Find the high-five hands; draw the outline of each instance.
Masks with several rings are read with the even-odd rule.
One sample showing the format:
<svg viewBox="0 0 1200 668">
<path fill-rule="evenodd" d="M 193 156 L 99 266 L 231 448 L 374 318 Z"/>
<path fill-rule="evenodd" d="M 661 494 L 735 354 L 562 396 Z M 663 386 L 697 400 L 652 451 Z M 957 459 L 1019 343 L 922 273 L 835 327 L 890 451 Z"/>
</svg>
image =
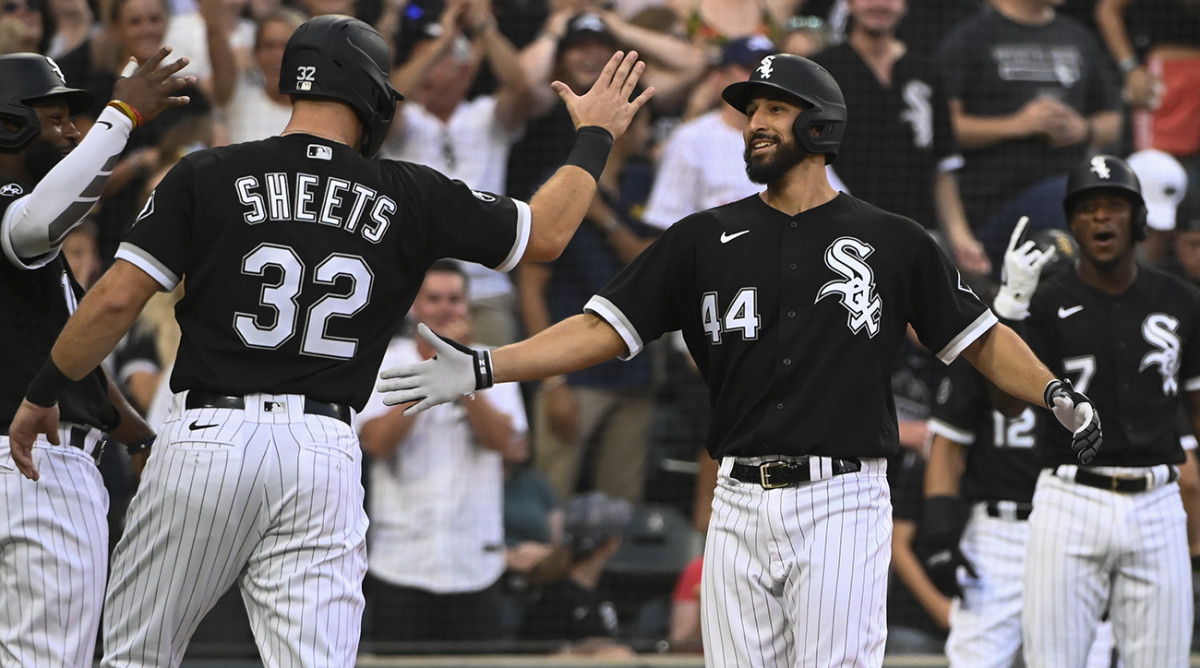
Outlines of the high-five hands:
<svg viewBox="0 0 1200 668">
<path fill-rule="evenodd" d="M 1028 308 L 1033 294 L 1037 287 L 1042 269 L 1055 257 L 1056 251 L 1053 247 L 1046 249 L 1039 249 L 1033 240 L 1022 241 L 1029 220 L 1027 216 L 1022 216 L 1015 226 L 1006 251 L 1002 271 L 1002 285 L 993 302 L 993 311 L 1002 318 L 1015 321 L 1022 320 L 1028 316 Z"/>
<path fill-rule="evenodd" d="M 196 76 L 174 76 L 189 63 L 188 58 L 180 58 L 169 64 L 164 65 L 163 61 L 171 52 L 171 47 L 164 46 L 142 64 L 131 71 L 131 67 L 136 64 L 132 59 L 114 85 L 113 98 L 125 102 L 140 114 L 142 123 L 148 122 L 168 108 L 186 105 L 191 99 L 187 96 L 174 96 L 179 90 L 196 83 Z"/>
<path fill-rule="evenodd" d="M 639 79 L 645 68 L 645 63 L 638 60 L 636 50 L 626 54 L 618 50 L 610 59 L 597 80 L 583 96 L 576 96 L 565 83 L 554 81 L 550 85 L 564 101 L 577 129 L 586 126 L 598 126 L 608 131 L 614 139 L 622 135 L 637 112 L 653 95 L 656 90 L 652 87 L 646 89 L 634 99 L 630 100 Z"/>
<path fill-rule="evenodd" d="M 1044 397 L 1046 405 L 1060 422 L 1073 433 L 1072 448 L 1081 464 L 1090 464 L 1102 444 L 1102 432 L 1099 418 L 1089 398 L 1074 389 L 1069 379 L 1051 381 L 1045 388 Z"/>
<path fill-rule="evenodd" d="M 381 371 L 377 390 L 384 393 L 384 403 L 390 406 L 412 402 L 419 402 L 404 410 L 405 417 L 413 417 L 428 409 L 490 387 L 494 384 L 490 351 L 473 349 L 438 335 L 422 322 L 417 329 L 419 336 L 437 352 L 432 359 L 412 364 L 401 365 Z"/>
</svg>

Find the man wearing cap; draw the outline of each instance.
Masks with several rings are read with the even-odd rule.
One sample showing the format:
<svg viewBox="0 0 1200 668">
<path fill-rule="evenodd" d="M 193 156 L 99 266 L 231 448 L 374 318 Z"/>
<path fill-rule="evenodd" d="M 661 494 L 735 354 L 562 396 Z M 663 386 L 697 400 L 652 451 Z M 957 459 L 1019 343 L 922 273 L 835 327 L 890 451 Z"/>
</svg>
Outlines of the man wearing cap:
<svg viewBox="0 0 1200 668">
<path fill-rule="evenodd" d="M 914 219 L 930 230 L 942 230 L 959 267 L 970 274 L 983 275 L 990 271 L 990 264 L 981 244 L 972 233 L 962 206 L 954 173 L 964 163 L 953 136 L 947 103 L 936 86 L 937 72 L 929 61 L 909 48 L 895 33 L 907 13 L 907 0 L 850 0 L 851 27 L 847 40 L 816 55 L 813 59 L 827 68 L 840 83 L 856 118 L 849 124 L 835 171 L 850 193 L 890 211 Z"/>
<path fill-rule="evenodd" d="M 1171 231 L 1175 229 L 1176 219 L 1176 209 L 1182 201 L 1187 190 L 1189 179 L 1184 167 L 1171 154 L 1155 149 L 1144 149 L 1129 156 L 1126 161 L 1140 181 L 1147 214 L 1147 237 L 1138 250 L 1147 261 L 1161 262 L 1166 254 Z"/>
<path fill-rule="evenodd" d="M 687 215 L 744 198 L 762 190 L 747 176 L 741 156 L 745 148 L 742 132 L 746 117 L 738 110 L 723 104 L 717 108 L 683 124 L 672 134 L 665 147 L 655 183 L 643 217 L 647 224 L 664 229 Z M 710 81 L 703 85 L 713 90 L 721 90 L 733 83 L 746 80 L 753 68 L 761 59 L 777 50 L 772 42 L 763 35 L 737 38 L 725 45 L 719 65 L 709 74 Z"/>
</svg>

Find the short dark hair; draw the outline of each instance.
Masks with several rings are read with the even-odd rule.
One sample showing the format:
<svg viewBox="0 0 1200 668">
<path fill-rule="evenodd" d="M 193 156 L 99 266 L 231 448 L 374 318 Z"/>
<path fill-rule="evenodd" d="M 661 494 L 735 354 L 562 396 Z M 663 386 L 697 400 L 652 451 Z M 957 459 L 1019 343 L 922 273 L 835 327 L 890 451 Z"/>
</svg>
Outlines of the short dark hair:
<svg viewBox="0 0 1200 668">
<path fill-rule="evenodd" d="M 461 277 L 465 287 L 469 286 L 469 278 L 461 263 L 452 259 L 444 258 L 434 261 L 429 267 L 426 273 L 438 272 L 455 274 Z"/>
</svg>

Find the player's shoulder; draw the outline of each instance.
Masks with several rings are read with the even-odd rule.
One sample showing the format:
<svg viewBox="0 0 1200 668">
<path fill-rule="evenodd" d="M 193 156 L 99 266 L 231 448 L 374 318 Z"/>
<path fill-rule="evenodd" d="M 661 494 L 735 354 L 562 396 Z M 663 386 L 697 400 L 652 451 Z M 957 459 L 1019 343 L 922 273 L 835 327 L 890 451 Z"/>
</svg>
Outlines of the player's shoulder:
<svg viewBox="0 0 1200 668">
<path fill-rule="evenodd" d="M 896 238 L 927 239 L 929 235 L 921 224 L 910 218 L 884 209 L 876 205 L 843 192 L 828 204 L 829 209 L 828 214 L 836 220 L 854 224 L 884 235 L 892 236 Z"/>
<path fill-rule="evenodd" d="M 1177 275 L 1154 266 L 1139 263 L 1139 283 L 1143 284 L 1145 290 L 1153 294 L 1162 294 L 1167 295 L 1196 304 L 1200 304 L 1200 287 Z"/>
</svg>

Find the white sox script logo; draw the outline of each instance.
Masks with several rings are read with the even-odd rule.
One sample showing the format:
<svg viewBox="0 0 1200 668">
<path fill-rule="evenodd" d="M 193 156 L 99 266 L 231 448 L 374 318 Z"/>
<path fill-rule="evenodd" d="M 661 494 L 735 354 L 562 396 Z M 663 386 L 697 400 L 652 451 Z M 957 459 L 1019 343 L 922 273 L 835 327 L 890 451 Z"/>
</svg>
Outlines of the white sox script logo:
<svg viewBox="0 0 1200 668">
<path fill-rule="evenodd" d="M 840 294 L 840 303 L 850 312 L 846 324 L 854 334 L 865 328 L 872 339 L 879 332 L 882 303 L 876 292 L 872 268 L 864 262 L 875 250 L 871 245 L 852 237 L 841 237 L 833 242 L 824 252 L 825 265 L 847 279 L 829 281 L 819 291 L 814 303 L 831 294 Z"/>
<path fill-rule="evenodd" d="M 770 55 L 765 57 L 764 57 L 757 68 L 760 79 L 765 80 L 770 78 L 773 73 L 773 63 L 774 55 Z"/>
<path fill-rule="evenodd" d="M 1104 157 L 1100 156 L 1096 156 L 1090 161 L 1091 167 L 1091 171 L 1097 175 L 1100 179 L 1107 179 L 1111 178 L 1111 171 L 1106 162 Z"/>
<path fill-rule="evenodd" d="M 1139 368 L 1139 372 L 1153 365 L 1158 365 L 1158 371 L 1162 378 L 1162 387 L 1164 396 L 1175 396 L 1178 392 L 1178 375 L 1180 368 L 1180 357 L 1181 343 L 1177 331 L 1179 321 L 1170 315 L 1156 313 L 1148 316 L 1142 324 L 1142 334 L 1146 341 L 1158 349 L 1148 353 L 1142 358 Z"/>
</svg>

